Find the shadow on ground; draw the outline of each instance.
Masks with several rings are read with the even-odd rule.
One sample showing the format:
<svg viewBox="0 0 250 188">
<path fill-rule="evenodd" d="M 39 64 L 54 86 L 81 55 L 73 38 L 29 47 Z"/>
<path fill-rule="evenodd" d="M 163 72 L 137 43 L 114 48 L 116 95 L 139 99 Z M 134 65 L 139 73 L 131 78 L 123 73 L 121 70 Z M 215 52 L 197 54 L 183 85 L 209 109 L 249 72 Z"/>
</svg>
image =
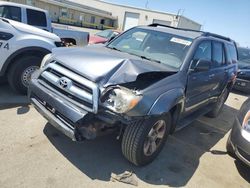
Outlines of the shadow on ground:
<svg viewBox="0 0 250 188">
<path fill-rule="evenodd" d="M 144 167 L 136 167 L 131 164 L 122 156 L 120 142 L 115 139 L 115 135 L 111 135 L 99 138 L 93 141 L 88 141 L 81 143 L 75 143 L 67 138 L 54 128 L 48 124 L 44 127 L 44 133 L 55 147 L 59 151 L 74 165 L 86 175 L 92 179 L 96 179 L 105 181 L 109 181 L 112 172 L 117 174 L 122 173 L 125 171 L 133 171 L 139 179 L 148 183 L 156 185 L 167 185 L 176 187 L 185 186 L 193 175 L 199 165 L 199 159 L 205 152 L 209 152 L 212 147 L 231 129 L 234 116 L 237 111 L 225 105 L 224 109 L 220 116 L 216 119 L 212 119 L 204 117 L 197 120 L 187 127 L 177 132 L 172 136 L 170 136 L 163 150 L 157 159 L 152 163 Z M 225 149 L 224 151 L 210 151 L 216 155 L 226 155 Z"/>
<path fill-rule="evenodd" d="M 9 84 L 4 83 L 0 83 L 0 110 L 3 110 L 13 108 L 20 107 L 18 112 L 17 113 L 17 114 L 24 113 L 26 109 L 27 112 L 27 108 L 25 108 L 29 105 L 29 101 L 27 96 L 18 94 L 12 91 L 8 85 Z"/>
</svg>

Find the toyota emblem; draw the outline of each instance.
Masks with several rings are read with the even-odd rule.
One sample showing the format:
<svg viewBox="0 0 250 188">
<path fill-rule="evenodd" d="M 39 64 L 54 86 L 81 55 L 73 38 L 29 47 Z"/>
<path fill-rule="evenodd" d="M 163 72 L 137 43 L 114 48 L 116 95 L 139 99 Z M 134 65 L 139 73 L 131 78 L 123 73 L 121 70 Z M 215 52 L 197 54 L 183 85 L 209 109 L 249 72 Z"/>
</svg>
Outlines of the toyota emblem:
<svg viewBox="0 0 250 188">
<path fill-rule="evenodd" d="M 67 89 L 67 88 L 71 87 L 72 83 L 72 81 L 65 77 L 61 77 L 59 80 L 59 86 L 63 89 Z"/>
</svg>

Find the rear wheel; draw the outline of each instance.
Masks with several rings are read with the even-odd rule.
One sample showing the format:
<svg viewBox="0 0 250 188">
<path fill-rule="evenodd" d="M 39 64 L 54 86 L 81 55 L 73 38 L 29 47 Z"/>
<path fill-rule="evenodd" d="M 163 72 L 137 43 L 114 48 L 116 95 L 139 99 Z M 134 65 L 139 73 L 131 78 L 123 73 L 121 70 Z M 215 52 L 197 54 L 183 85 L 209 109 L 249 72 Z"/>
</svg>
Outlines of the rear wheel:
<svg viewBox="0 0 250 188">
<path fill-rule="evenodd" d="M 40 64 L 42 59 L 40 57 L 32 56 L 25 56 L 15 61 L 13 65 L 11 67 L 8 73 L 8 81 L 11 88 L 15 91 L 22 94 L 26 94 L 29 83 L 30 82 L 32 73 L 39 69 Z"/>
<path fill-rule="evenodd" d="M 212 118 L 216 118 L 219 115 L 223 108 L 224 104 L 228 97 L 229 93 L 229 89 L 226 88 L 221 95 L 218 100 L 213 109 L 207 114 L 205 115 Z"/>
<path fill-rule="evenodd" d="M 147 120 L 138 121 L 128 126 L 125 130 L 122 140 L 122 150 L 123 154 L 129 161 L 138 166 L 145 165 L 153 161 L 157 156 L 162 149 L 169 133 L 171 125 L 171 118 L 170 114 L 165 114 L 167 115 L 156 118 L 151 118 Z"/>
</svg>

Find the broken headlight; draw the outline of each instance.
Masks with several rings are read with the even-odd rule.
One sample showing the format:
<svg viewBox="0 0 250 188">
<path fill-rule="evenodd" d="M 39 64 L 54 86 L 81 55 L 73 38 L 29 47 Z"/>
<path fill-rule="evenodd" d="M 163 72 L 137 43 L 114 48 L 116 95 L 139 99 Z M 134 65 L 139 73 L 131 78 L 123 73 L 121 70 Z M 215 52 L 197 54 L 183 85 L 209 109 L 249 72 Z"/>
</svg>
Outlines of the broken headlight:
<svg viewBox="0 0 250 188">
<path fill-rule="evenodd" d="M 135 91 L 130 90 L 125 88 L 119 87 L 115 87 L 117 88 L 110 89 L 104 93 L 102 101 L 103 101 L 104 106 L 115 112 L 120 113 L 125 113 L 129 111 L 135 107 L 138 103 L 142 97 L 142 96 Z"/>
</svg>

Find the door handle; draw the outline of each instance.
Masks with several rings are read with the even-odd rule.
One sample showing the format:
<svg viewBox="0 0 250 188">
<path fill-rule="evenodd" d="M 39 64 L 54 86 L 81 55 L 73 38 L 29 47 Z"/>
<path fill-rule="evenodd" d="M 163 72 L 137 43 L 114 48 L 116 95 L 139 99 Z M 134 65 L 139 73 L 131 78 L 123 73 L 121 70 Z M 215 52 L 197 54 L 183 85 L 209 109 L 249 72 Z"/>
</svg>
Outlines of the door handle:
<svg viewBox="0 0 250 188">
<path fill-rule="evenodd" d="M 209 75 L 209 78 L 213 78 L 215 75 L 216 74 L 213 74 Z"/>
</svg>

